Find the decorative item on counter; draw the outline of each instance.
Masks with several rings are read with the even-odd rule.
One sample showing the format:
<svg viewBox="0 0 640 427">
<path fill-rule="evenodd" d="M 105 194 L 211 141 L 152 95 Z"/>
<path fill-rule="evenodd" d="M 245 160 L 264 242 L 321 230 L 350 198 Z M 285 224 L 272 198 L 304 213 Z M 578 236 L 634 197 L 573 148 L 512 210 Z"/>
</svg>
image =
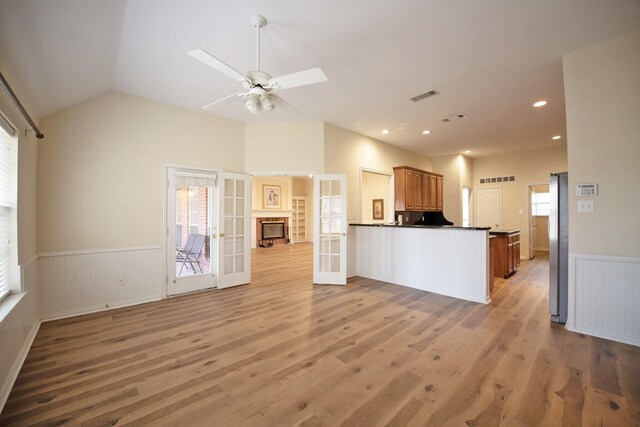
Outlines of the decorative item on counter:
<svg viewBox="0 0 640 427">
<path fill-rule="evenodd" d="M 373 220 L 384 220 L 384 200 L 382 199 L 373 199 Z"/>
<path fill-rule="evenodd" d="M 398 225 L 402 225 L 403 223 L 403 214 L 400 214 L 397 216 L 398 220 Z"/>
</svg>

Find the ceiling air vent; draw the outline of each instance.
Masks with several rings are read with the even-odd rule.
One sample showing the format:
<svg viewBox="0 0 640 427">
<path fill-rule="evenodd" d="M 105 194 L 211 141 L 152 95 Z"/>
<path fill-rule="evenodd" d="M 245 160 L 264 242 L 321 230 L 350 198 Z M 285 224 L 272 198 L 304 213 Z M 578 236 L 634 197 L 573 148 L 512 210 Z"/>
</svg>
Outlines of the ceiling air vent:
<svg viewBox="0 0 640 427">
<path fill-rule="evenodd" d="M 462 119 L 467 117 L 467 115 L 465 114 L 458 114 L 456 115 L 450 116 L 443 119 L 441 120 L 444 122 L 450 122 L 456 120 Z"/>
<path fill-rule="evenodd" d="M 426 98 L 439 94 L 440 93 L 436 90 L 432 90 L 430 91 L 429 91 L 411 98 L 410 99 L 411 101 L 416 102 L 420 101 Z"/>
</svg>

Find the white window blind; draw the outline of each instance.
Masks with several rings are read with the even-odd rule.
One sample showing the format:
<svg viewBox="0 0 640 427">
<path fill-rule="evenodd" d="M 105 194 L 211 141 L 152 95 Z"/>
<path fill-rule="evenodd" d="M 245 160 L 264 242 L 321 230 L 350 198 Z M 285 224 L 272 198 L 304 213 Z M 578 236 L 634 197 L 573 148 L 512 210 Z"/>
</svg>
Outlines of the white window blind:
<svg viewBox="0 0 640 427">
<path fill-rule="evenodd" d="M 0 299 L 4 298 L 11 289 L 13 273 L 17 264 L 17 259 L 15 239 L 16 221 L 15 217 L 16 203 L 17 147 L 15 138 L 13 138 L 5 131 L 3 126 L 0 126 Z"/>
</svg>

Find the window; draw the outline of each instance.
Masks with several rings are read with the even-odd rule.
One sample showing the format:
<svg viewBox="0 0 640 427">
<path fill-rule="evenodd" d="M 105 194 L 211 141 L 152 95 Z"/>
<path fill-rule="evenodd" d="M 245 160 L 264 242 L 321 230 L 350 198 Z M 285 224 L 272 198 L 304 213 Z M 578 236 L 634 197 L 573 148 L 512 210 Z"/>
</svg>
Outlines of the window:
<svg viewBox="0 0 640 427">
<path fill-rule="evenodd" d="M 0 300 L 8 294 L 16 281 L 17 253 L 16 237 L 17 233 L 16 211 L 17 151 L 17 139 L 5 131 L 5 127 L 13 131 L 3 119 L 0 128 Z"/>
<path fill-rule="evenodd" d="M 470 206 L 469 202 L 471 193 L 470 188 L 466 187 L 463 187 L 462 192 L 462 215 L 463 227 L 468 227 L 470 224 Z"/>
<path fill-rule="evenodd" d="M 531 194 L 531 208 L 532 216 L 549 216 L 550 204 L 550 193 L 546 192 L 535 192 Z"/>
</svg>

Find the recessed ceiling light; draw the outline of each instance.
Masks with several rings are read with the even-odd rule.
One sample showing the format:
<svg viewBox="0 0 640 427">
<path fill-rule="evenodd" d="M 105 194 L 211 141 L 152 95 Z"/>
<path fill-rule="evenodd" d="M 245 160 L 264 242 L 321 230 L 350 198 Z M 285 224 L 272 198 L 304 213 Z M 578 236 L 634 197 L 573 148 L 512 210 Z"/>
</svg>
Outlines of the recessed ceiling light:
<svg viewBox="0 0 640 427">
<path fill-rule="evenodd" d="M 547 101 L 545 100 L 541 100 L 536 102 L 532 105 L 535 107 L 541 107 L 547 104 Z"/>
<path fill-rule="evenodd" d="M 466 154 L 471 153 L 471 150 L 467 150 L 463 152 Z"/>
<path fill-rule="evenodd" d="M 387 129 L 383 129 L 382 132 L 382 134 L 386 134 L 385 135 L 390 133 L 391 132 Z"/>
<path fill-rule="evenodd" d="M 313 175 L 311 174 L 308 175 L 309 178 L 313 178 Z"/>
<path fill-rule="evenodd" d="M 554 136 L 552 138 L 553 140 L 557 140 L 561 139 L 561 136 L 559 135 Z"/>
<path fill-rule="evenodd" d="M 424 135 L 430 134 L 430 131 L 428 130 L 423 130 L 422 133 Z"/>
</svg>

